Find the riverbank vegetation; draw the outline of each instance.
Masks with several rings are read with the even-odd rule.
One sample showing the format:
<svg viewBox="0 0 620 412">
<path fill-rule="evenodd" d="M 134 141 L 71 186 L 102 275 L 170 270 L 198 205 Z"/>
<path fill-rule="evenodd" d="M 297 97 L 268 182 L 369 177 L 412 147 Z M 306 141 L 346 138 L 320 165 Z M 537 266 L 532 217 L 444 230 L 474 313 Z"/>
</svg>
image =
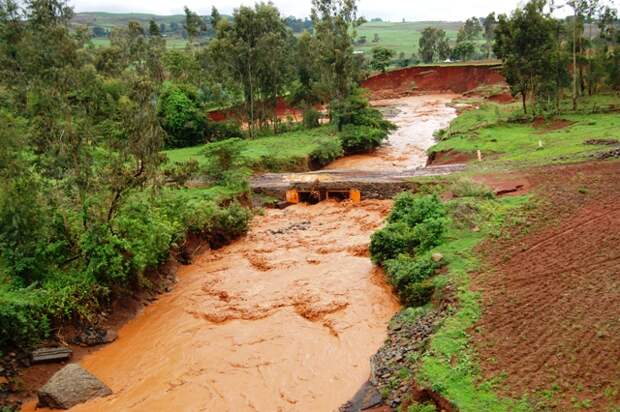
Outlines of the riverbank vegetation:
<svg viewBox="0 0 620 412">
<path fill-rule="evenodd" d="M 479 295 L 469 290 L 469 273 L 481 267 L 474 248 L 483 240 L 508 236 L 506 228 L 522 222 L 522 211 L 532 207 L 531 197 L 525 196 L 498 199 L 486 187 L 462 178 L 431 178 L 420 183 L 424 193 L 416 195 L 405 192 L 396 198 L 386 226 L 373 235 L 370 250 L 374 262 L 383 266 L 390 282 L 406 308 L 394 320 L 391 328 L 415 330 L 416 323 L 434 319 L 430 325 L 432 332 L 416 345 L 417 349 L 390 366 L 395 372 L 387 382 L 380 381 L 380 390 L 385 398 L 391 400 L 397 399 L 403 410 L 418 410 L 424 407 L 425 400 L 412 398 L 412 391 L 399 392 L 402 387 L 428 388 L 462 410 L 472 411 L 479 410 L 499 411 L 510 410 L 529 410 L 526 401 L 501 398 L 495 391 L 502 382 L 485 382 L 476 365 L 475 356 L 470 347 L 467 331 L 480 317 Z M 437 196 L 447 191 L 452 194 L 452 200 L 441 202 Z M 424 242 L 419 242 L 416 233 L 424 233 Z M 428 408 L 435 410 L 432 402 Z"/>
<path fill-rule="evenodd" d="M 185 50 L 168 50 L 160 31 L 152 24 L 148 31 L 134 21 L 110 34 L 110 46 L 93 48 L 87 33 L 70 25 L 74 12 L 62 2 L 51 0 L 31 0 L 21 3 L 0 0 L 0 177 L 0 352 L 15 348 L 26 350 L 47 337 L 61 324 L 92 325 L 100 320 L 99 313 L 116 298 L 152 286 L 149 276 L 176 251 L 182 250 L 188 238 L 197 236 L 212 247 L 222 246 L 245 232 L 251 215 L 247 179 L 252 170 L 298 170 L 323 165 L 345 153 L 370 150 L 381 143 L 393 126 L 371 107 L 357 83 L 364 71 L 353 55 L 351 28 L 358 23 L 355 2 L 314 1 L 312 17 L 314 32 L 296 39 L 272 4 L 239 8 L 230 19 L 223 19 L 212 27 L 214 38 L 207 46 L 194 41 L 203 28 L 196 14 L 187 9 L 185 22 L 189 43 Z M 288 95 L 304 117 L 303 123 L 285 122 L 277 115 L 279 97 Z M 228 107 L 238 116 L 218 122 L 210 120 L 210 109 Z M 313 106 L 326 107 L 329 123 L 320 127 L 320 116 Z M 202 181 L 201 189 L 187 189 L 187 181 Z M 327 56 L 341 63 L 333 67 L 323 57 Z M 199 145 L 197 149 L 163 150 Z"/>
</svg>

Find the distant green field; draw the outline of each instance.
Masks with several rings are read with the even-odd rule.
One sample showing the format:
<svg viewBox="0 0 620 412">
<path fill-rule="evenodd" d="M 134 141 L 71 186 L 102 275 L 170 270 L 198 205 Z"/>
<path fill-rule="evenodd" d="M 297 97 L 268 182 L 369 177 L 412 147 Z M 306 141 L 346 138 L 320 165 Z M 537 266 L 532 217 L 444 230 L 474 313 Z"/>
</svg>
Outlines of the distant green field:
<svg viewBox="0 0 620 412">
<path fill-rule="evenodd" d="M 425 28 L 430 26 L 440 28 L 446 31 L 448 38 L 452 41 L 456 41 L 458 31 L 462 24 L 461 22 L 430 22 L 372 22 L 364 24 L 357 29 L 358 39 L 365 35 L 368 42 L 364 45 L 356 45 L 355 49 L 368 53 L 373 47 L 383 47 L 394 50 L 398 53 L 404 52 L 407 57 L 411 57 L 412 53 L 417 53 L 419 40 L 422 32 Z M 373 40 L 375 34 L 379 35 L 379 41 L 375 43 Z"/>
<path fill-rule="evenodd" d="M 420 21 L 422 22 L 369 22 L 357 28 L 357 39 L 366 36 L 367 44 L 354 46 L 356 50 L 364 52 L 368 55 L 372 48 L 380 46 L 395 50 L 397 54 L 403 52 L 408 57 L 417 52 L 421 32 L 427 27 L 431 26 L 445 30 L 451 42 L 455 42 L 458 31 L 463 22 Z M 172 22 L 182 27 L 184 20 L 184 15 L 161 16 L 149 14 L 136 13 L 122 14 L 94 12 L 90 13 L 77 13 L 73 20 L 73 24 L 91 27 L 96 25 L 111 30 L 118 27 L 126 27 L 129 21 L 137 21 L 146 27 L 152 18 L 158 24 L 163 23 L 169 26 Z M 185 48 L 186 40 L 176 37 L 170 37 L 167 42 L 169 48 Z M 109 44 L 105 38 L 97 38 L 92 41 L 97 46 L 103 46 Z M 379 36 L 379 42 L 373 42 L 375 33 Z"/>
<path fill-rule="evenodd" d="M 181 38 L 166 38 L 166 45 L 168 48 L 175 49 L 185 48 L 187 41 Z M 109 46 L 110 42 L 108 38 L 92 38 L 91 41 L 95 47 L 102 47 Z"/>
</svg>

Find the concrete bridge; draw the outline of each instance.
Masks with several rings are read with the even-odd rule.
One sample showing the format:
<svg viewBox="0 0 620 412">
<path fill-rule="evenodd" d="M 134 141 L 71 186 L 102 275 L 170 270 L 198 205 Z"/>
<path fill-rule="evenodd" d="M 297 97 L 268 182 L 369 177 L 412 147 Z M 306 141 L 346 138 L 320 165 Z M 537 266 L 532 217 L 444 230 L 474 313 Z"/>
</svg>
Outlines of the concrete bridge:
<svg viewBox="0 0 620 412">
<path fill-rule="evenodd" d="M 415 190 L 418 185 L 414 180 L 418 177 L 447 175 L 466 169 L 464 164 L 428 167 L 398 171 L 327 170 L 304 173 L 277 173 L 266 174 L 254 177 L 250 182 L 252 190 L 256 193 L 265 195 L 291 203 L 307 202 L 314 203 L 324 200 L 334 198 L 340 200 L 350 199 L 356 201 L 363 199 L 388 199 L 405 190 Z"/>
</svg>

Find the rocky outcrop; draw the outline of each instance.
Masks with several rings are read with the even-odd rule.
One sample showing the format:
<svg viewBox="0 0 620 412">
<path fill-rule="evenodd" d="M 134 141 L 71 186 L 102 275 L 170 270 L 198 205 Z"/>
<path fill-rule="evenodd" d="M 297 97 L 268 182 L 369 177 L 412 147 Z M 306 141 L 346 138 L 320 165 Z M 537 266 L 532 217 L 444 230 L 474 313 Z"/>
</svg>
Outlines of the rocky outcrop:
<svg viewBox="0 0 620 412">
<path fill-rule="evenodd" d="M 76 405 L 87 401 L 93 398 L 107 396 L 113 393 L 110 389 L 93 375 L 81 367 L 77 364 L 69 364 L 59 371 L 55 373 L 52 377 L 38 392 L 38 407 L 47 407 L 61 409 L 68 409 Z"/>
</svg>

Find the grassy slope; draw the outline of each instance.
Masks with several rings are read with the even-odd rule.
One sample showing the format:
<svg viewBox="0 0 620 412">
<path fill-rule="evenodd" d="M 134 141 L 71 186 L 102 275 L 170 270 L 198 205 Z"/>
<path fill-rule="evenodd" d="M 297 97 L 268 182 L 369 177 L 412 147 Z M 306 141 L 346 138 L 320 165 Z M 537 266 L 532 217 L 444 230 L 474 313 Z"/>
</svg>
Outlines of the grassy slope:
<svg viewBox="0 0 620 412">
<path fill-rule="evenodd" d="M 320 147 L 325 140 L 332 140 L 337 138 L 335 130 L 330 126 L 324 126 L 316 129 L 295 131 L 275 136 L 264 137 L 253 140 L 247 140 L 243 155 L 254 169 L 272 171 L 302 171 L 307 170 L 307 161 L 311 153 Z M 201 153 L 205 145 L 188 148 L 169 150 L 165 152 L 171 162 L 182 162 L 194 159 L 203 165 L 207 160 Z"/>
<path fill-rule="evenodd" d="M 431 148 L 431 152 L 452 150 L 460 152 L 473 153 L 480 149 L 484 155 L 497 163 L 513 163 L 522 166 L 537 164 L 557 163 L 569 160 L 583 159 L 587 155 L 601 150 L 599 146 L 584 145 L 585 140 L 618 138 L 618 131 L 620 127 L 620 117 L 617 112 L 601 113 L 595 112 L 611 105 L 620 105 L 620 97 L 612 95 L 584 99 L 579 113 L 569 113 L 559 117 L 572 123 L 567 127 L 557 130 L 545 130 L 545 126 L 535 128 L 531 122 L 521 123 L 509 120 L 519 113 L 519 104 L 501 105 L 490 103 L 483 103 L 480 109 L 465 112 L 454 121 L 447 130 L 446 139 Z M 543 143 L 543 148 L 539 149 L 539 141 Z"/>
<path fill-rule="evenodd" d="M 458 288 L 459 309 L 449 317 L 431 339 L 430 345 L 421 361 L 416 377 L 419 382 L 442 394 L 464 412 L 471 411 L 527 411 L 528 407 L 526 401 L 508 399 L 497 396 L 494 389 L 502 382 L 486 382 L 479 376 L 474 352 L 470 347 L 467 331 L 480 317 L 479 295 L 469 290 L 469 272 L 479 269 L 480 263 L 473 249 L 485 238 L 502 236 L 501 228 L 507 224 L 514 224 L 519 219 L 516 211 L 528 204 L 530 199 L 526 196 L 497 199 L 474 199 L 480 211 L 473 219 L 480 229 L 477 233 L 469 229 L 461 228 L 453 221 L 445 237 L 446 241 L 436 249 L 443 254 L 448 264 L 448 272 L 433 279 L 438 286 L 450 283 Z M 455 205 L 472 199 L 458 199 L 450 202 Z"/>
<path fill-rule="evenodd" d="M 533 409 L 527 398 L 519 399 L 500 398 L 495 392 L 502 384 L 501 378 L 494 381 L 485 381 L 478 370 L 475 350 L 471 347 L 468 331 L 481 316 L 480 296 L 469 289 L 469 273 L 481 269 L 480 262 L 474 249 L 482 240 L 510 236 L 509 232 L 503 230 L 523 223 L 522 215 L 536 206 L 536 202 L 528 195 L 498 199 L 474 199 L 479 211 L 473 221 L 481 229 L 475 232 L 461 227 L 453 219 L 446 237 L 446 241 L 436 249 L 443 254 L 448 264 L 448 272 L 436 277 L 435 281 L 438 286 L 452 284 L 458 288 L 459 305 L 457 310 L 448 317 L 431 339 L 428 349 L 423 357 L 416 375 L 417 380 L 450 400 L 462 411 L 528 411 Z M 431 149 L 435 151 L 451 149 L 470 151 L 478 149 L 491 150 L 501 154 L 495 163 L 505 169 L 506 162 L 524 164 L 546 164 L 558 161 L 558 157 L 563 157 L 567 160 L 575 160 L 593 151 L 600 151 L 600 147 L 583 145 L 584 140 L 595 138 L 619 138 L 620 117 L 617 113 L 605 114 L 587 114 L 592 108 L 618 103 L 618 96 L 597 96 L 582 102 L 584 113 L 566 115 L 561 117 L 576 123 L 566 129 L 542 133 L 527 124 L 509 124 L 503 123 L 517 107 L 509 106 L 485 105 L 479 110 L 464 113 L 453 122 L 450 128 L 452 136 Z M 545 150 L 535 150 L 540 139 L 545 142 Z M 461 200 L 457 199 L 450 202 L 456 204 Z"/>
<path fill-rule="evenodd" d="M 455 41 L 458 30 L 462 23 L 458 22 L 407 22 L 403 23 L 399 22 L 370 22 L 361 26 L 357 29 L 358 37 L 366 36 L 368 42 L 364 45 L 355 46 L 355 50 L 360 50 L 368 53 L 373 47 L 384 47 L 395 50 L 397 53 L 404 52 L 407 57 L 411 57 L 412 53 L 417 53 L 419 40 L 422 32 L 425 28 L 430 26 L 444 29 L 447 33 L 449 39 Z M 373 43 L 374 34 L 379 34 L 379 42 Z"/>
</svg>

